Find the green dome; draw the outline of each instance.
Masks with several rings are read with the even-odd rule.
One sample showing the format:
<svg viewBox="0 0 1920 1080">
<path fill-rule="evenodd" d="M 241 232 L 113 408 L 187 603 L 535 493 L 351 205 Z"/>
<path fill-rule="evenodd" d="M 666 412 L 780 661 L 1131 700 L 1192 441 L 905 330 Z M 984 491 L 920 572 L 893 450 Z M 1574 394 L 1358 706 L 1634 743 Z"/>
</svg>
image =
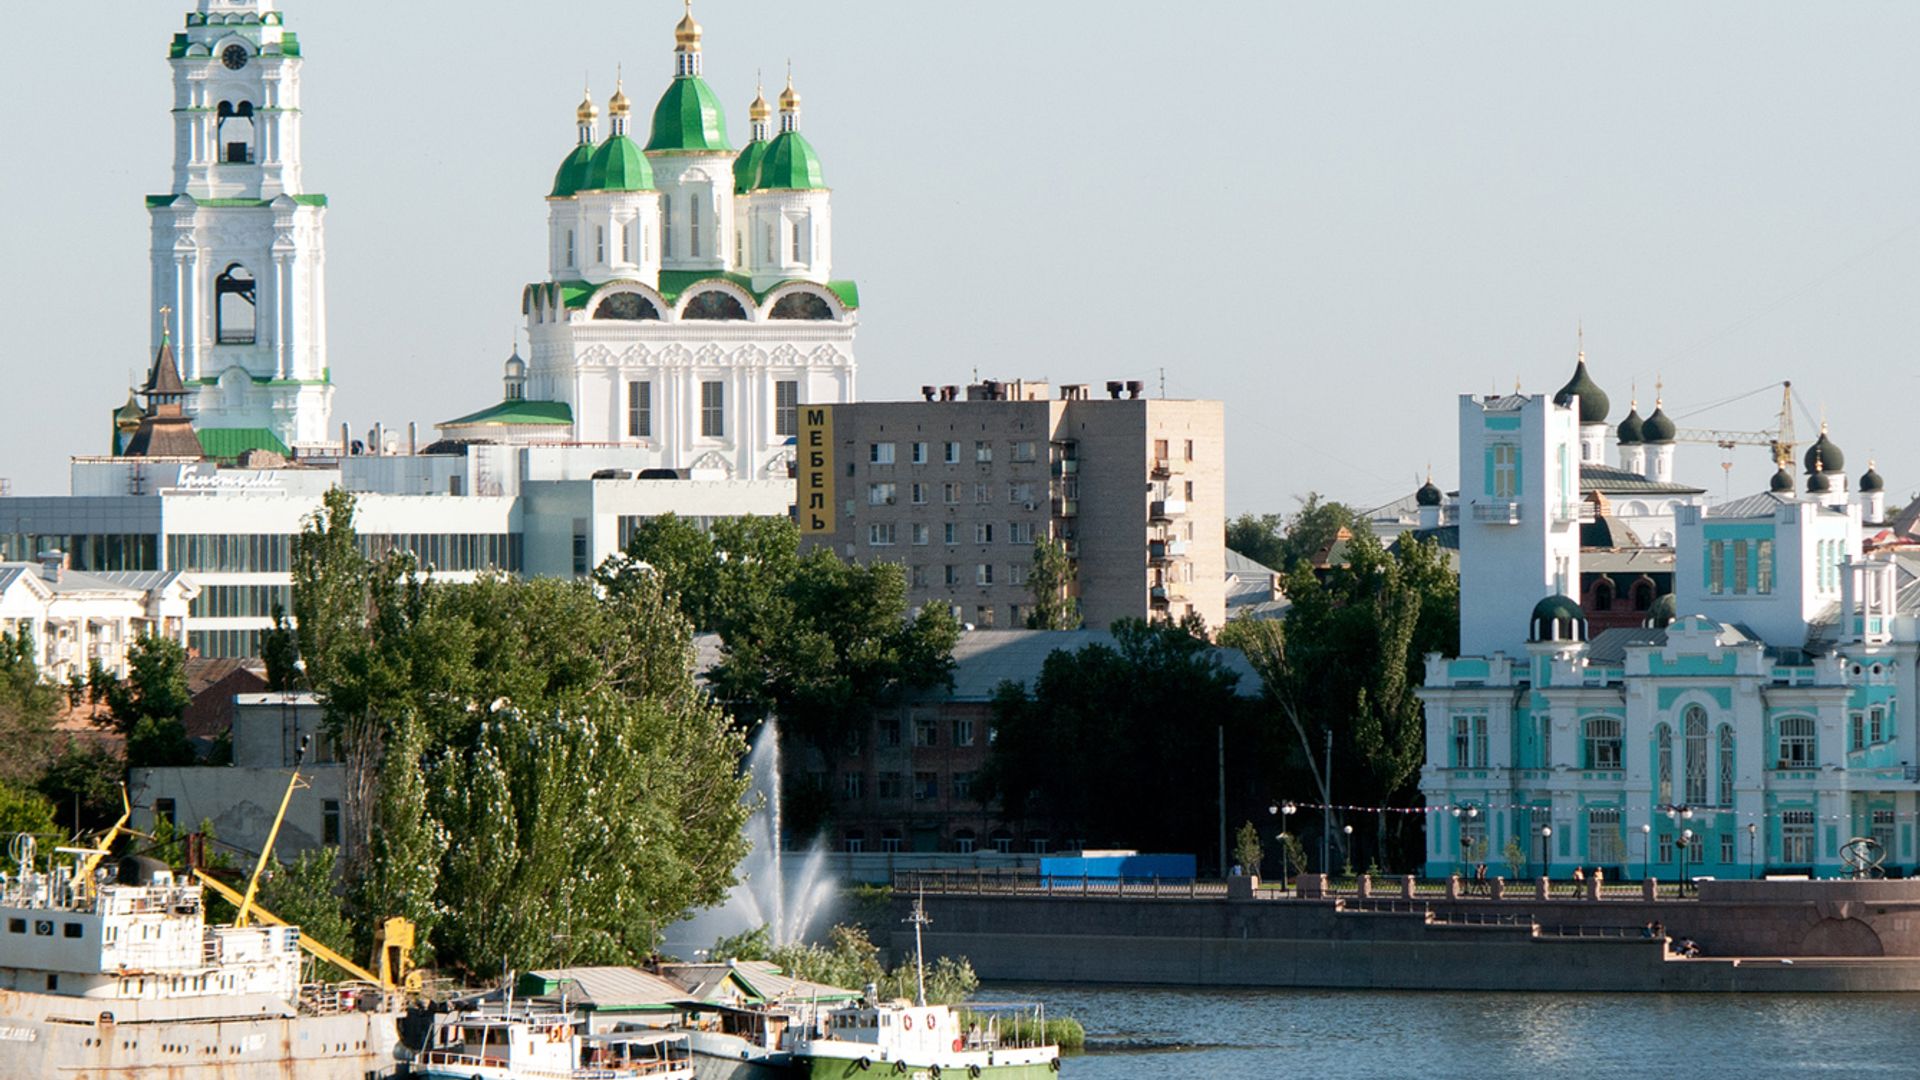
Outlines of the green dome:
<svg viewBox="0 0 1920 1080">
<path fill-rule="evenodd" d="M 594 154 L 584 173 L 579 190 L 628 192 L 654 190 L 654 180 L 650 165 L 638 145 L 625 135 L 616 135 L 607 139 Z"/>
<path fill-rule="evenodd" d="M 1554 404 L 1565 407 L 1577 397 L 1579 401 L 1580 423 L 1585 424 L 1596 424 L 1605 423 L 1610 409 L 1610 403 L 1607 396 L 1590 377 L 1583 357 L 1577 361 L 1576 370 L 1571 380 L 1554 396 Z"/>
<path fill-rule="evenodd" d="M 1648 417 L 1642 427 L 1643 439 L 1647 444 L 1664 444 L 1674 442 L 1677 435 L 1676 425 L 1665 413 L 1663 407 L 1657 404 L 1655 412 Z"/>
<path fill-rule="evenodd" d="M 653 115 L 651 134 L 646 151 L 730 151 L 723 112 L 719 99 L 701 77 L 695 75 L 675 78 L 660 100 Z"/>
<path fill-rule="evenodd" d="M 1554 595 L 1542 599 L 1536 606 L 1532 614 L 1529 640 L 1535 642 L 1562 641 L 1584 641 L 1586 637 L 1587 621 L 1584 611 L 1576 601 L 1564 595 Z"/>
<path fill-rule="evenodd" d="M 1674 594 L 1668 593 L 1656 598 L 1650 610 L 1647 621 L 1649 626 L 1656 629 L 1663 628 L 1672 623 L 1677 617 L 1677 600 Z"/>
<path fill-rule="evenodd" d="M 747 194 L 755 185 L 769 145 L 765 140 L 755 140 L 742 150 L 736 159 L 733 167 L 734 185 L 736 194 Z"/>
<path fill-rule="evenodd" d="M 581 142 L 564 160 L 556 175 L 551 197 L 558 198 L 570 198 L 582 189 L 594 151 L 589 143 Z"/>
<path fill-rule="evenodd" d="M 818 156 L 808 141 L 797 130 L 785 132 L 775 138 L 767 149 L 755 188 L 759 190 L 820 190 L 826 187 Z"/>
<path fill-rule="evenodd" d="M 1812 471 L 1818 466 L 1826 472 L 1839 473 L 1844 471 L 1845 461 L 1843 453 L 1830 439 L 1824 425 L 1818 438 L 1808 450 L 1804 458 L 1805 470 Z"/>
<path fill-rule="evenodd" d="M 1632 409 L 1617 429 L 1618 444 L 1623 445 L 1637 445 L 1644 441 L 1643 420 L 1637 412 L 1637 407 Z"/>
</svg>

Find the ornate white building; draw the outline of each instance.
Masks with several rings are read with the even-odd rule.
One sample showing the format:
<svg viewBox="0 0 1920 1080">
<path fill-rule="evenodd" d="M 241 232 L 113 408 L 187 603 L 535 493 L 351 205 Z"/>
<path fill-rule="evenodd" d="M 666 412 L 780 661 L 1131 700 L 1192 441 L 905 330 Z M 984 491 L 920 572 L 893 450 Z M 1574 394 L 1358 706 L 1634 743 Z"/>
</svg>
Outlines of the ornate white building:
<svg viewBox="0 0 1920 1080">
<path fill-rule="evenodd" d="M 549 201 L 549 278 L 523 291 L 532 356 L 508 360 L 502 404 L 438 426 L 448 439 L 520 443 L 563 442 L 611 445 L 634 451 L 633 466 L 728 479 L 784 478 L 793 457 L 799 404 L 850 402 L 856 393 L 853 347 L 859 301 L 853 282 L 832 280 L 831 199 L 816 152 L 800 131 L 800 98 L 790 81 L 781 96 L 778 129 L 763 94 L 751 104 L 749 144 L 733 149 L 719 100 L 702 76 L 702 29 L 689 12 L 677 26 L 673 78 L 654 111 L 644 148 L 630 130 L 631 105 L 622 87 L 608 102 L 610 129 L 602 139 L 599 110 L 589 95 L 577 112 L 577 144 L 561 165 Z"/>
<path fill-rule="evenodd" d="M 238 439 L 274 449 L 327 443 L 333 390 L 326 353 L 323 230 L 327 197 L 304 191 L 301 173 L 300 45 L 271 0 L 200 0 L 173 41 L 175 160 L 170 192 L 147 198 L 152 221 L 153 346 L 156 350 L 171 329 L 188 395 L 184 406 L 200 430 L 235 432 L 214 440 L 225 446 Z"/>
</svg>

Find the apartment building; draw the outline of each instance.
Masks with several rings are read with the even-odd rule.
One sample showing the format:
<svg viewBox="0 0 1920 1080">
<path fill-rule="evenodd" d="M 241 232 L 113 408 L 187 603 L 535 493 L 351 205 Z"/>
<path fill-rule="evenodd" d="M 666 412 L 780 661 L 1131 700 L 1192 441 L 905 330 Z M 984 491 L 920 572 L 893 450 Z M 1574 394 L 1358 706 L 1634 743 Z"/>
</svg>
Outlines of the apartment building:
<svg viewBox="0 0 1920 1080">
<path fill-rule="evenodd" d="M 912 605 L 947 604 L 963 623 L 982 629 L 1023 627 L 1035 603 L 1030 577 L 1036 540 L 1051 538 L 1062 542 L 1077 571 L 1074 589 L 1086 628 L 1103 629 L 1124 617 L 1179 619 L 1196 612 L 1215 628 L 1225 620 L 1224 475 L 1223 403 L 1216 401 L 1148 399 L 1138 382 L 1109 382 L 1102 398 L 1085 385 L 1063 385 L 1056 396 L 1044 381 L 986 381 L 967 387 L 923 387 L 924 401 L 805 405 L 800 429 L 797 507 L 805 543 L 826 545 L 852 561 L 896 561 L 907 569 Z"/>
</svg>

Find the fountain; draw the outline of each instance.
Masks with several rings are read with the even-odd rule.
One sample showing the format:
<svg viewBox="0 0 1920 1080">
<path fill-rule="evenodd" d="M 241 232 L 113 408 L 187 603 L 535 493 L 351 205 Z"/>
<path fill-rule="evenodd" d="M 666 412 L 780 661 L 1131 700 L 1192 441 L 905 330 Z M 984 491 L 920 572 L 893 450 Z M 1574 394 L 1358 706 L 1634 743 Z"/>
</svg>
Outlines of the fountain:
<svg viewBox="0 0 1920 1080">
<path fill-rule="evenodd" d="M 806 941 L 833 901 L 838 884 L 827 875 L 825 843 L 817 839 L 794 860 L 782 848 L 782 776 L 777 721 L 769 718 L 757 731 L 745 763 L 751 782 L 747 798 L 756 807 L 743 829 L 751 849 L 736 872 L 739 879 L 722 902 L 668 929 L 664 946 L 668 952 L 691 960 L 719 939 L 766 925 L 772 946 Z"/>
</svg>

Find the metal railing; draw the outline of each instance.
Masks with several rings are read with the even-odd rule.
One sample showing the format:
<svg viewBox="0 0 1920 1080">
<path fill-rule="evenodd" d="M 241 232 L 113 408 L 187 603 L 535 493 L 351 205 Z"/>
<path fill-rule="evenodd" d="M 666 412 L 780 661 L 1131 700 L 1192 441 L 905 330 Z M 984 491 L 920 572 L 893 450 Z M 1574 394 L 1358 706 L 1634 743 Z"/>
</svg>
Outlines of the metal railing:
<svg viewBox="0 0 1920 1080">
<path fill-rule="evenodd" d="M 1180 899 L 1223 897 L 1228 894 L 1226 881 L 1179 878 L 1103 878 L 1084 876 L 1044 875 L 1035 870 L 984 870 L 900 871 L 892 877 L 895 891 L 948 895 L 1099 896 Z"/>
</svg>

